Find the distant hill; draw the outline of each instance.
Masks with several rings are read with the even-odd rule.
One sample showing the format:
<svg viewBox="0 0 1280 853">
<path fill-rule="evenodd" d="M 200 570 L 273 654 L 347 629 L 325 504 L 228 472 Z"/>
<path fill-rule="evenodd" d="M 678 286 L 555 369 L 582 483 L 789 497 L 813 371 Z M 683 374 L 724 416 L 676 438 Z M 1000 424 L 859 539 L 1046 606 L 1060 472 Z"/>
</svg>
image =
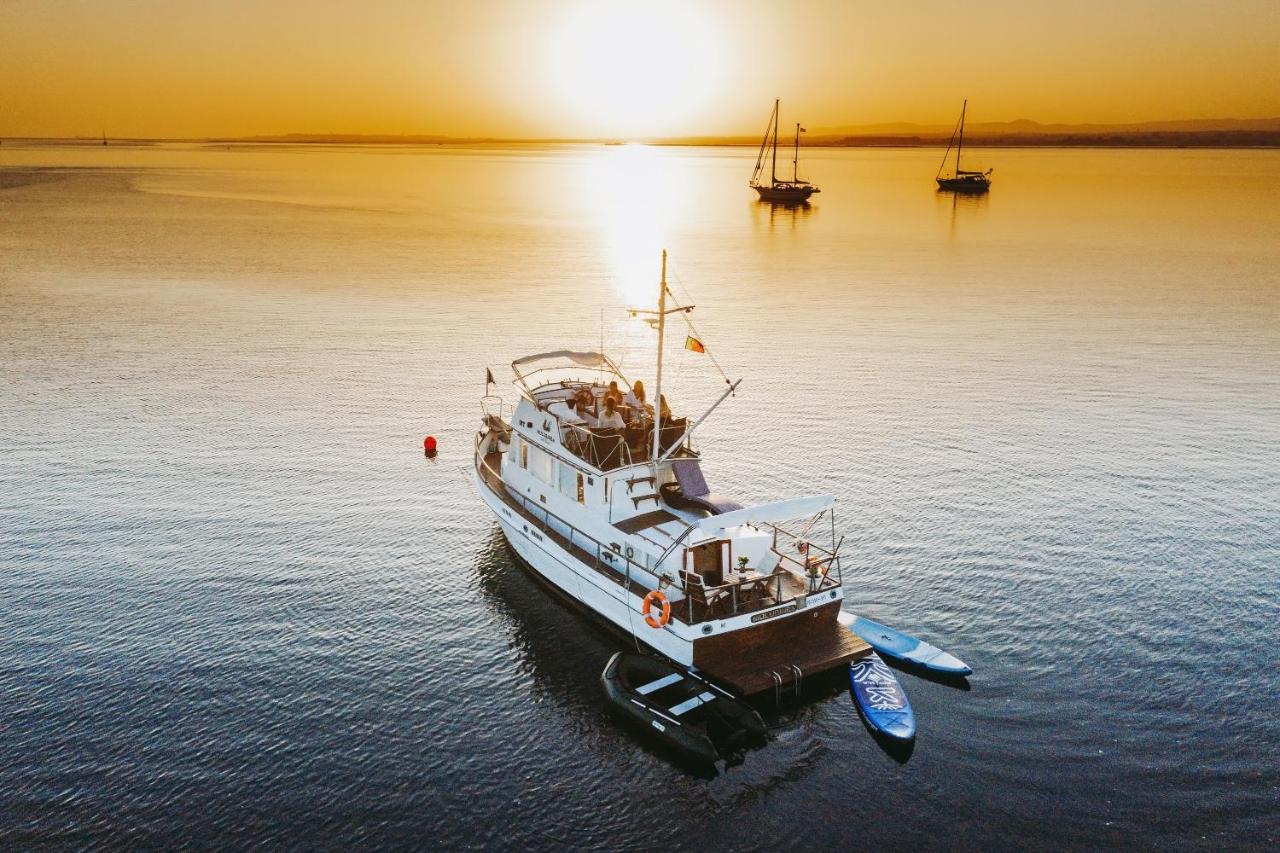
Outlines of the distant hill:
<svg viewBox="0 0 1280 853">
<path fill-rule="evenodd" d="M 1157 121 L 1117 124 L 1046 124 L 1026 119 L 1003 122 L 967 122 L 965 134 L 1001 136 L 1026 135 L 1172 133 L 1241 132 L 1261 132 L 1280 133 L 1280 118 L 1250 119 L 1232 119 L 1228 118 Z M 894 123 L 855 125 L 810 129 L 810 137 L 871 136 L 923 136 L 950 135 L 955 124 L 927 125 L 900 122 Z"/>
<path fill-rule="evenodd" d="M 971 122 L 966 125 L 966 144 L 977 146 L 1134 147 L 1280 147 L 1280 118 L 1258 119 L 1173 120 L 1123 124 L 1046 124 L 1024 119 L 1006 122 Z M 811 147 L 916 147 L 946 145 L 955 125 L 927 125 L 898 122 L 890 123 L 813 128 L 805 137 L 804 144 Z M 759 145 L 759 137 L 704 137 L 650 141 L 671 144 L 710 145 Z"/>
</svg>

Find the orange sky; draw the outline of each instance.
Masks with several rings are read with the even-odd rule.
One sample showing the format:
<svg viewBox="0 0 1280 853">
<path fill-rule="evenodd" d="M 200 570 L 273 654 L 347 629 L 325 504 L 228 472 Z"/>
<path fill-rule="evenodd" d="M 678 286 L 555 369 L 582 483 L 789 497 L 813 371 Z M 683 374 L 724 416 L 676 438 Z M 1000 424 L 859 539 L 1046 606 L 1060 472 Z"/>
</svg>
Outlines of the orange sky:
<svg viewBox="0 0 1280 853">
<path fill-rule="evenodd" d="M 774 95 L 784 97 L 784 118 L 816 127 L 895 121 L 950 125 L 962 98 L 969 97 L 973 121 L 1122 122 L 1163 119 L 1280 117 L 1280 0 L 1106 0 L 871 3 L 852 0 L 650 0 L 638 3 L 603 0 L 386 0 L 361 3 L 314 0 L 115 0 L 0 0 L 0 135 L 207 136 L 297 132 L 402 133 L 503 136 L 642 136 L 759 133 Z"/>
</svg>

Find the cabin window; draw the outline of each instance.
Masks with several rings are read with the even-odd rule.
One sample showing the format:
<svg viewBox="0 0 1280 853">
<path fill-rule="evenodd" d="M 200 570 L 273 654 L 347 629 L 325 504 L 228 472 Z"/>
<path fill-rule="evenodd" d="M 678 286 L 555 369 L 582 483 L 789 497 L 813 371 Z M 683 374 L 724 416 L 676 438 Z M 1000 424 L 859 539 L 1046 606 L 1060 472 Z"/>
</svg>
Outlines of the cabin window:
<svg viewBox="0 0 1280 853">
<path fill-rule="evenodd" d="M 556 460 L 550 455 L 535 446 L 530 454 L 529 469 L 533 475 L 546 484 L 555 486 L 556 482 Z"/>
<path fill-rule="evenodd" d="M 567 497 L 573 498 L 575 492 L 575 479 L 581 479 L 575 477 L 576 471 L 573 467 L 562 462 L 559 466 L 559 487 L 561 492 Z"/>
<path fill-rule="evenodd" d="M 528 468 L 528 444 L 522 440 L 520 442 L 520 464 L 521 468 L 527 470 Z"/>
<path fill-rule="evenodd" d="M 585 499 L 584 478 L 581 473 L 577 473 L 577 501 L 581 504 L 585 505 Z"/>
</svg>

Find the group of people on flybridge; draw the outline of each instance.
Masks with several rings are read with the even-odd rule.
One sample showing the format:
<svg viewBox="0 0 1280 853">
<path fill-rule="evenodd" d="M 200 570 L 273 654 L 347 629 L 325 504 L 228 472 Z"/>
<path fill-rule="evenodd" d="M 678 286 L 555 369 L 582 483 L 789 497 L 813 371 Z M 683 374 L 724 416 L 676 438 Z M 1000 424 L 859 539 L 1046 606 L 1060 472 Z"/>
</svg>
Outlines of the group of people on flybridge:
<svg viewBox="0 0 1280 853">
<path fill-rule="evenodd" d="M 599 396 L 591 388 L 582 387 L 573 395 L 550 405 L 547 410 L 566 426 L 596 429 L 639 430 L 653 417 L 653 406 L 646 402 L 646 393 L 642 380 L 636 380 L 630 390 L 624 395 L 619 388 L 618 382 L 614 379 Z M 664 427 L 671 419 L 671 413 L 664 394 L 660 396 L 659 405 L 661 422 Z"/>
</svg>

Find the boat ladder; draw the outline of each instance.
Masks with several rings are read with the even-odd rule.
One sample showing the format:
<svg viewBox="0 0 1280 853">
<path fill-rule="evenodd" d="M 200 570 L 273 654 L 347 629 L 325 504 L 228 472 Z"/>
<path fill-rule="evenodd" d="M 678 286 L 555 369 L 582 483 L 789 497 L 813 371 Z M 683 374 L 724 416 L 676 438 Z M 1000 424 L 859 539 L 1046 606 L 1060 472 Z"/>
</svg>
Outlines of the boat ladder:
<svg viewBox="0 0 1280 853">
<path fill-rule="evenodd" d="M 792 675 L 791 691 L 794 696 L 798 698 L 802 695 L 803 671 L 800 666 L 793 664 L 788 664 L 786 669 Z M 775 670 L 769 670 L 769 675 L 774 684 L 775 696 L 775 704 L 781 704 L 783 693 L 786 686 L 784 675 Z"/>
</svg>

